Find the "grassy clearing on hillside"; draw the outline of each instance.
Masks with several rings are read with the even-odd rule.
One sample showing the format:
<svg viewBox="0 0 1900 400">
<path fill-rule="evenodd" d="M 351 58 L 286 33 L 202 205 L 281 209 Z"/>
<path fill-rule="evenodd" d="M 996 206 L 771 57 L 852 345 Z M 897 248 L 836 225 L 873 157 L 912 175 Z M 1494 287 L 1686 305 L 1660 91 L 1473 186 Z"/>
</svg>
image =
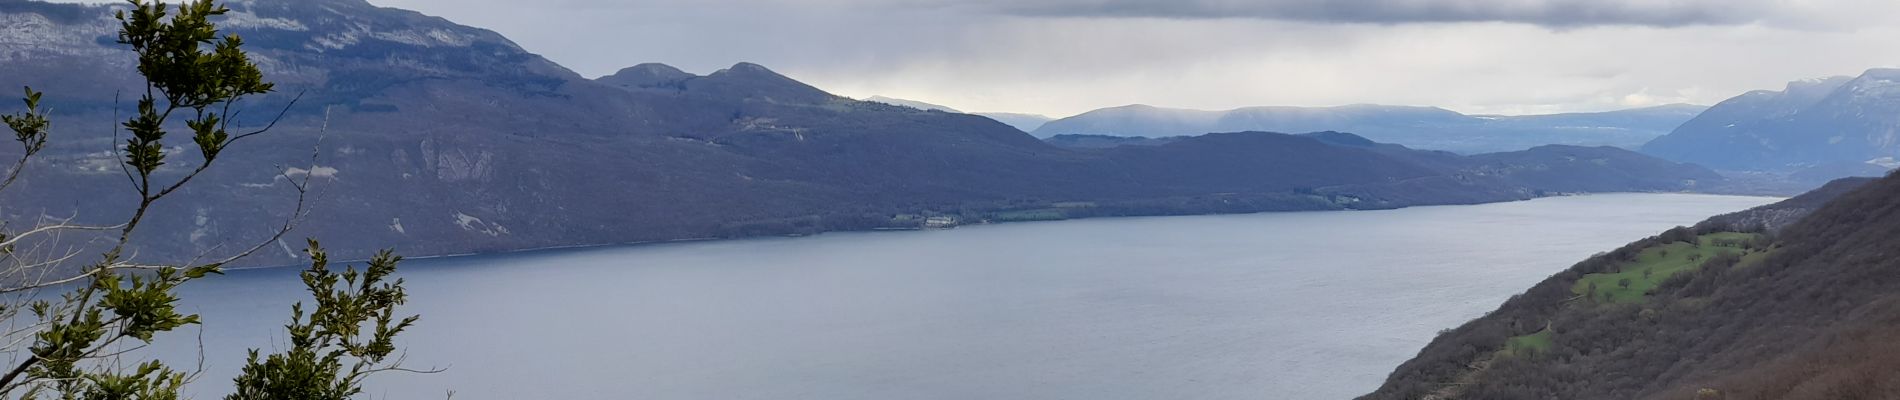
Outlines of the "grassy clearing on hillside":
<svg viewBox="0 0 1900 400">
<path fill-rule="evenodd" d="M 1645 249 L 1639 255 L 1636 261 L 1621 267 L 1620 272 L 1591 274 L 1584 277 L 1574 284 L 1572 292 L 1600 302 L 1615 303 L 1633 303 L 1643 301 L 1646 295 L 1665 280 L 1677 273 L 1698 268 L 1705 261 L 1719 254 L 1730 253 L 1742 256 L 1745 260 L 1759 252 L 1750 251 L 1748 244 L 1759 236 L 1758 234 L 1724 232 L 1699 236 L 1698 243 L 1677 242 Z"/>
<path fill-rule="evenodd" d="M 1534 334 L 1513 337 L 1507 340 L 1503 353 L 1509 356 L 1517 357 L 1533 355 L 1547 351 L 1552 347 L 1554 332 L 1548 327 Z"/>
<path fill-rule="evenodd" d="M 1743 255 L 1740 262 L 1736 266 L 1736 268 L 1748 268 L 1761 262 L 1776 251 L 1780 250 L 1780 246 L 1776 245 L 1765 250 L 1751 249 L 1748 253 Z"/>
<path fill-rule="evenodd" d="M 1639 252 L 1634 261 L 1623 263 L 1616 268 L 1617 272 L 1589 274 L 1581 278 L 1573 285 L 1572 292 L 1595 302 L 1608 303 L 1637 303 L 1645 300 L 1647 294 L 1677 273 L 1695 270 L 1711 259 L 1724 253 L 1742 258 L 1738 265 L 1745 266 L 1759 261 L 1774 249 L 1754 249 L 1750 247 L 1761 235 L 1751 233 L 1722 232 L 1698 236 L 1695 243 L 1680 241 L 1646 248 Z M 1549 326 L 1535 333 L 1508 338 L 1498 355 L 1509 357 L 1524 357 L 1546 352 L 1552 347 L 1555 333 Z"/>
</svg>

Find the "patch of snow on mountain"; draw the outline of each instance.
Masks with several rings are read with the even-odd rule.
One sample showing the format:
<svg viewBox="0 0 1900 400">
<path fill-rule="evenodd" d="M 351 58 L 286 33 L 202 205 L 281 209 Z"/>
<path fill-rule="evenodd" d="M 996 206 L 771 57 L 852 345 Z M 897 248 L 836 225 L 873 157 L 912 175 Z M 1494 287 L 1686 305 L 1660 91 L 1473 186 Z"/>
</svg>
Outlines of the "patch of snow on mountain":
<svg viewBox="0 0 1900 400">
<path fill-rule="evenodd" d="M 45 43 L 60 41 L 61 37 L 58 33 L 53 22 L 38 14 L 0 14 L 0 43 L 11 45 L 19 45 Z"/>
<path fill-rule="evenodd" d="M 466 47 L 473 43 L 475 38 L 444 29 L 430 29 L 428 30 L 406 30 L 391 32 L 374 32 L 371 36 L 377 39 L 423 47 L 447 46 L 452 47 Z"/>
<path fill-rule="evenodd" d="M 324 166 L 316 166 L 308 170 L 301 168 L 293 167 L 287 168 L 283 175 L 291 177 L 298 177 L 306 175 L 317 178 L 335 179 L 338 172 L 336 168 Z"/>
<path fill-rule="evenodd" d="M 361 42 L 358 31 L 351 30 L 317 37 L 312 40 L 314 46 L 306 46 L 306 48 L 321 51 L 322 49 L 339 50 Z"/>
<path fill-rule="evenodd" d="M 1881 75 L 1873 75 L 1871 72 L 1869 75 L 1857 80 L 1850 89 L 1854 95 L 1868 97 L 1887 97 L 1900 96 L 1900 83 L 1895 80 L 1893 76 Z"/>
<path fill-rule="evenodd" d="M 0 61 L 32 60 L 35 56 L 50 55 L 81 56 L 97 56 L 114 50 L 98 45 L 96 41 L 102 36 L 114 35 L 117 25 L 108 24 L 101 20 L 96 20 L 92 23 L 71 25 L 57 23 L 39 14 L 27 13 L 11 14 L 0 14 Z"/>
<path fill-rule="evenodd" d="M 289 19 L 261 17 L 253 13 L 235 10 L 226 14 L 226 18 L 219 22 L 221 26 L 231 28 L 264 29 L 272 29 L 303 32 L 310 29 L 299 21 Z"/>
<path fill-rule="evenodd" d="M 454 221 L 458 226 L 467 231 L 482 233 L 491 236 L 498 236 L 511 233 L 507 228 L 497 224 L 491 224 L 481 219 L 458 211 L 453 215 Z"/>
</svg>

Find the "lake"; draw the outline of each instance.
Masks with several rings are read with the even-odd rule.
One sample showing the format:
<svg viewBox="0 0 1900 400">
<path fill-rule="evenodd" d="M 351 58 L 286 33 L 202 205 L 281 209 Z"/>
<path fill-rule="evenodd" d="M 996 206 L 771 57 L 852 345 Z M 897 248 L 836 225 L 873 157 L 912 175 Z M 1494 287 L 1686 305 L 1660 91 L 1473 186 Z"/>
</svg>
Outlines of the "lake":
<svg viewBox="0 0 1900 400">
<path fill-rule="evenodd" d="M 1769 198 L 1673 194 L 1607 194 L 1470 206 L 1419 207 L 1399 210 L 1104 219 L 966 227 L 941 231 L 842 233 L 806 237 L 575 249 L 405 261 L 400 275 L 409 281 L 409 312 L 423 315 L 419 326 L 402 337 L 411 368 L 447 367 L 438 375 L 388 374 L 371 380 L 369 393 L 377 398 L 442 398 L 451 389 L 461 399 L 1344 399 L 1367 393 L 1436 334 L 1492 310 L 1506 298 L 1589 256 L 1672 227 L 1774 201 Z M 292 268 L 237 271 L 186 286 L 186 310 L 203 314 L 208 375 L 196 385 L 201 398 L 223 393 L 247 349 L 281 343 L 290 303 L 308 299 Z M 168 360 L 189 367 L 198 332 L 190 328 L 161 337 Z"/>
</svg>

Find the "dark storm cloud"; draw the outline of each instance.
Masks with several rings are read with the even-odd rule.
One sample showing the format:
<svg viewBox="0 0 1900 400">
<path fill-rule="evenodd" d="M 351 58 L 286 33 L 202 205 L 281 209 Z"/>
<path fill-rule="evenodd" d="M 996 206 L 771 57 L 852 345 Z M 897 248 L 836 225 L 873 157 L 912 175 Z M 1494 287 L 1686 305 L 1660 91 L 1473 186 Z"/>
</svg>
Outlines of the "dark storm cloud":
<svg viewBox="0 0 1900 400">
<path fill-rule="evenodd" d="M 1243 18 L 1317 22 L 1390 24 L 1421 23 L 1492 22 L 1521 23 L 1555 27 L 1573 27 L 1607 25 L 1675 27 L 1679 26 L 1745 24 L 1765 19 L 1773 13 L 1773 2 L 1749 0 L 1317 0 L 1013 0 L 989 4 L 992 10 L 1011 15 L 1047 17 L 1139 17 L 1193 19 Z"/>
</svg>

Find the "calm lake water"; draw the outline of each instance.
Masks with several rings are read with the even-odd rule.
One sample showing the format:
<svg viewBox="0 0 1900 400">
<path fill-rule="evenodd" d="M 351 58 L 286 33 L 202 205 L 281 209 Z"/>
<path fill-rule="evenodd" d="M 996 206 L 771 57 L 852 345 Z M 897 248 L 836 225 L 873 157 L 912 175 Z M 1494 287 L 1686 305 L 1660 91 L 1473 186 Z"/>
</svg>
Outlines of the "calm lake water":
<svg viewBox="0 0 1900 400">
<path fill-rule="evenodd" d="M 1422 207 L 1402 210 L 1107 219 L 968 227 L 945 231 L 825 234 L 818 237 L 599 248 L 407 261 L 401 266 L 412 296 L 407 311 L 424 315 L 418 328 L 403 336 L 411 368 L 448 367 L 434 375 L 384 375 L 370 382 L 375 398 L 440 398 L 451 389 L 464 399 L 1344 399 L 1368 392 L 1440 331 L 1477 317 L 1528 286 L 1587 257 L 1670 227 L 1774 201 L 1767 198 L 1666 194 L 1614 194 L 1473 206 Z M 202 398 L 223 393 L 247 349 L 281 343 L 290 303 L 306 299 L 293 269 L 240 271 L 187 286 L 188 309 L 204 315 L 209 375 L 197 385 Z M 160 340 L 195 343 L 195 330 Z"/>
</svg>

